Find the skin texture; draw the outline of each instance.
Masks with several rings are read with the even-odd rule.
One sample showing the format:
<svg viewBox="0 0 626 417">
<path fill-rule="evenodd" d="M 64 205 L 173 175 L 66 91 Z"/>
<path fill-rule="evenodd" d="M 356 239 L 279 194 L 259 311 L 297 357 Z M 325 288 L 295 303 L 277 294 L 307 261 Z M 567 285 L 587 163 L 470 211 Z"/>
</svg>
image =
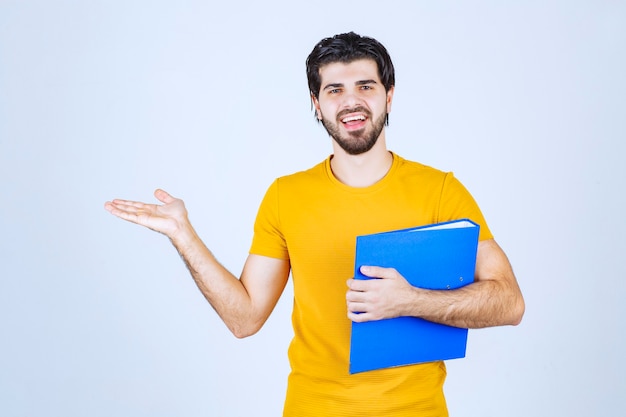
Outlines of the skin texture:
<svg viewBox="0 0 626 417">
<path fill-rule="evenodd" d="M 364 267 L 362 273 L 378 280 L 347 280 L 347 316 L 354 321 L 365 321 L 409 315 L 455 326 L 474 328 L 502 325 L 517 325 L 524 314 L 524 301 L 507 257 L 494 240 L 479 242 L 475 282 L 458 290 L 434 291 L 412 287 L 395 269 L 372 266 Z M 105 203 L 105 209 L 121 219 L 147 227 L 167 236 L 182 257 L 199 289 L 235 336 L 242 338 L 256 333 L 269 317 L 285 287 L 291 269 L 288 261 L 249 254 L 240 277 L 236 277 L 220 264 L 198 236 L 189 221 L 184 202 L 162 190 L 155 190 L 155 196 L 161 204 L 152 204 L 118 199 Z M 385 176 L 392 164 L 392 157 L 386 147 L 384 121 L 391 108 L 394 89 L 386 90 L 380 80 L 374 60 L 362 59 L 348 63 L 332 63 L 319 68 L 322 82 L 319 98 L 311 97 L 317 114 L 333 138 L 333 154 L 331 165 L 334 175 L 345 184 L 355 187 L 365 187 L 373 184 Z M 344 123 L 346 117 L 352 117 L 351 123 Z"/>
</svg>

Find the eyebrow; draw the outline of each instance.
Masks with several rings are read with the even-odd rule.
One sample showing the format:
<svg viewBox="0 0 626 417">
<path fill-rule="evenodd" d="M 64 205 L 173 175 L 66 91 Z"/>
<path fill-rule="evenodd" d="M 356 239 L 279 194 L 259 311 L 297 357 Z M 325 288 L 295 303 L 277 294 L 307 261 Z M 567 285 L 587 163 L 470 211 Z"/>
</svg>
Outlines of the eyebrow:
<svg viewBox="0 0 626 417">
<path fill-rule="evenodd" d="M 342 87 L 345 85 L 342 83 L 332 83 L 330 84 L 326 84 L 328 85 L 324 86 L 323 90 L 332 89 Z"/>
<path fill-rule="evenodd" d="M 370 79 L 366 79 L 368 80 L 360 80 L 354 83 L 358 86 L 372 84 L 377 84 L 376 80 Z M 324 86 L 323 90 L 332 89 L 337 88 L 344 87 L 344 83 L 331 83 Z"/>
<path fill-rule="evenodd" d="M 358 81 L 354 84 L 356 85 L 360 85 L 373 84 L 377 84 L 377 82 L 376 81 L 372 79 L 367 79 L 369 80 L 364 80 Z"/>
</svg>

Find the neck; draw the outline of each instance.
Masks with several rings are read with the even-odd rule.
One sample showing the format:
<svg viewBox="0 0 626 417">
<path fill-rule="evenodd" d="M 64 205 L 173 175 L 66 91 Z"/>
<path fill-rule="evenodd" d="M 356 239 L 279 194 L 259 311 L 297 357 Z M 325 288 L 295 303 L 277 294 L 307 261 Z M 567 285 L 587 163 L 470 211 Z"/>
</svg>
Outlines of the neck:
<svg viewBox="0 0 626 417">
<path fill-rule="evenodd" d="M 332 172 L 339 181 L 351 187 L 365 187 L 370 186 L 381 180 L 387 173 L 391 167 L 393 160 L 393 156 L 386 148 L 384 138 L 379 138 L 374 147 L 367 152 L 359 155 L 350 155 L 337 146 L 334 146 L 334 153 L 330 162 Z"/>
</svg>

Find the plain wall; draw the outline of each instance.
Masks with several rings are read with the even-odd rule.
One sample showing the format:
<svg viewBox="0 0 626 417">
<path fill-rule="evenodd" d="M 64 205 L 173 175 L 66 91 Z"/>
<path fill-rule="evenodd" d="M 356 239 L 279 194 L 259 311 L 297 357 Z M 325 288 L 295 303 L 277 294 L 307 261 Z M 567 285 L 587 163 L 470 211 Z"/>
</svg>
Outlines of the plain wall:
<svg viewBox="0 0 626 417">
<path fill-rule="evenodd" d="M 235 2 L 183 1 L 0 1 L 0 335 L 0 413 L 5 416 L 278 416 L 281 412 L 288 369 L 286 354 L 290 336 L 291 286 L 260 333 L 246 340 L 235 340 L 202 297 L 167 238 L 108 215 L 102 203 L 115 197 L 154 201 L 152 191 L 159 186 L 184 199 L 196 229 L 223 264 L 238 275 L 248 253 L 256 209 L 273 178 L 310 167 L 331 153 L 330 139 L 314 120 L 307 91 L 304 60 L 315 43 L 324 37 L 351 30 L 377 38 L 387 46 L 396 65 L 397 85 L 387 136 L 389 148 L 403 156 L 454 173 L 476 197 L 499 243 L 510 257 L 528 305 L 521 326 L 469 331 L 467 358 L 448 362 L 447 398 L 452 416 L 609 416 L 626 407 L 624 293 L 626 289 L 623 144 L 626 131 L 626 5 L 619 1 L 437 2 L 322 1 L 303 3 L 289 1 Z"/>
</svg>

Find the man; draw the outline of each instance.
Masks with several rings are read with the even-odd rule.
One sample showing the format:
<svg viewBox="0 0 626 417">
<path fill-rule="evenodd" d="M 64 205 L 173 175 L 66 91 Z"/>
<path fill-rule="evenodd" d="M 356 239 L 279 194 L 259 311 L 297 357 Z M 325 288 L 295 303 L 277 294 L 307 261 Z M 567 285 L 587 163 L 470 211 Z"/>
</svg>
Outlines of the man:
<svg viewBox="0 0 626 417">
<path fill-rule="evenodd" d="M 358 322 L 403 316 L 414 316 L 454 326 L 474 328 L 519 324 L 524 310 L 524 302 L 508 260 L 494 240 L 478 207 L 469 193 L 453 175 L 402 158 L 386 149 L 385 131 L 394 91 L 394 69 L 386 48 L 374 39 L 348 33 L 324 39 L 317 44 L 307 59 L 307 77 L 316 116 L 333 139 L 333 154 L 323 162 L 308 170 L 277 179 L 268 189 L 258 212 L 250 254 L 239 279 L 219 264 L 192 228 L 182 201 L 161 190 L 154 193 L 162 205 L 116 200 L 105 204 L 106 209 L 118 217 L 150 228 L 168 236 L 186 263 L 198 287 L 236 337 L 246 337 L 258 331 L 271 313 L 285 286 L 291 271 L 294 286 L 293 339 L 289 349 L 290 368 L 284 416 L 447 416 L 443 387 L 446 372 L 443 362 L 437 362 L 349 374 L 350 320 Z M 374 265 L 363 267 L 361 272 L 375 280 L 353 280 L 355 236 L 469 217 L 481 225 L 474 283 L 453 291 L 434 291 L 413 287 L 395 270 Z"/>
</svg>

